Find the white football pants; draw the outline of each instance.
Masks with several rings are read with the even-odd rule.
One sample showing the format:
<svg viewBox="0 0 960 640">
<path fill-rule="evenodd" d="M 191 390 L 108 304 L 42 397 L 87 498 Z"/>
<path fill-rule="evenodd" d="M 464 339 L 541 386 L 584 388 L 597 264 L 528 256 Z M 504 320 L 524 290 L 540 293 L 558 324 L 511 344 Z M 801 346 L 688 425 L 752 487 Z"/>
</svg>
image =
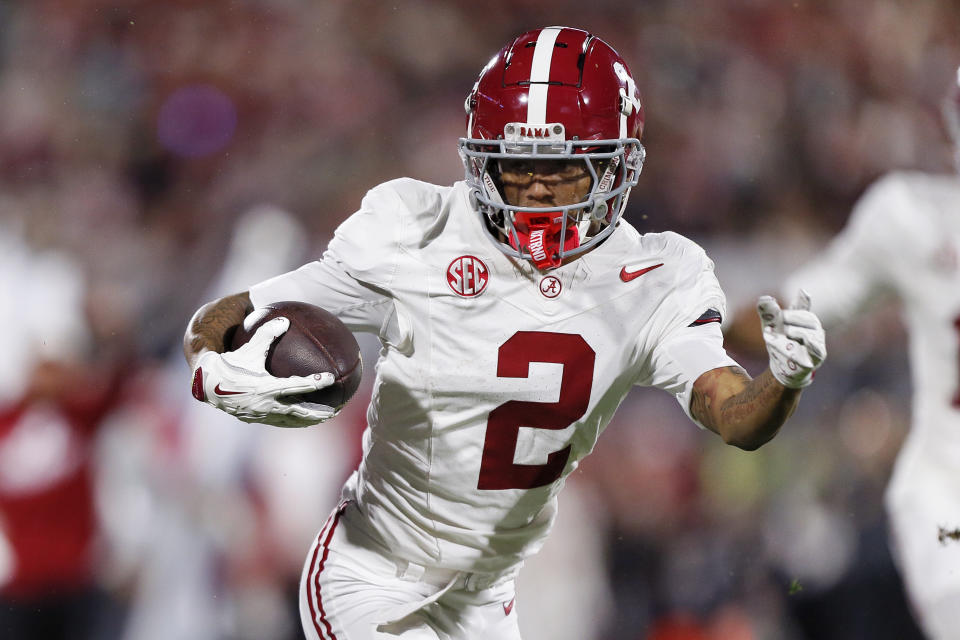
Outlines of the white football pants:
<svg viewBox="0 0 960 640">
<path fill-rule="evenodd" d="M 308 640 L 520 640 L 513 578 L 425 567 L 406 562 L 393 556 L 363 532 L 360 518 L 343 517 L 346 511 L 358 509 L 353 502 L 345 502 L 335 510 L 315 540 L 306 559 L 300 586 L 300 609 L 302 626 Z"/>
<path fill-rule="evenodd" d="M 915 436 L 909 438 L 898 459 L 885 497 L 893 534 L 894 551 L 916 619 L 931 640 L 954 640 L 960 637 L 960 541 L 945 537 L 941 541 L 940 530 L 952 531 L 960 527 L 960 490 L 955 463 L 942 459 L 942 452 L 937 452 L 935 443 L 922 442 Z"/>
</svg>

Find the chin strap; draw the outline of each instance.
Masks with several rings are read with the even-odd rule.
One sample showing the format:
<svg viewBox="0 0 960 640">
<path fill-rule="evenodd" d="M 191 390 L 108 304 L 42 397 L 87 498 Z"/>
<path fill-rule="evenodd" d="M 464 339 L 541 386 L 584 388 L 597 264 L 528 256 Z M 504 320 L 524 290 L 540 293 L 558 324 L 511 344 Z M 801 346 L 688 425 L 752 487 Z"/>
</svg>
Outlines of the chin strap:
<svg viewBox="0 0 960 640">
<path fill-rule="evenodd" d="M 509 242 L 512 247 L 522 253 L 525 249 L 529 259 L 537 269 L 541 271 L 558 267 L 561 265 L 560 246 L 562 228 L 560 224 L 564 215 L 562 211 L 521 211 L 514 214 L 514 230 L 509 236 Z M 580 238 L 576 226 L 571 225 L 566 228 L 563 241 L 563 250 L 568 251 L 580 246 Z"/>
</svg>

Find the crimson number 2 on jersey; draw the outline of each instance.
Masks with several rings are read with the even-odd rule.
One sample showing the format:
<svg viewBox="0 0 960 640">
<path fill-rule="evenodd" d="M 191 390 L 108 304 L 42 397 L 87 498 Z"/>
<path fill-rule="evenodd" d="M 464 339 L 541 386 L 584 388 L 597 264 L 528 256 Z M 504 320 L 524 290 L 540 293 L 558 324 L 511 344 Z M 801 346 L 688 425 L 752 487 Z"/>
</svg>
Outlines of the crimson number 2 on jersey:
<svg viewBox="0 0 960 640">
<path fill-rule="evenodd" d="M 534 362 L 563 364 L 559 398 L 555 403 L 520 401 L 509 401 L 496 407 L 489 415 L 480 469 L 478 486 L 480 490 L 530 489 L 548 485 L 560 478 L 570 455 L 570 445 L 549 454 L 546 463 L 541 465 L 515 464 L 514 459 L 520 427 L 561 431 L 583 416 L 587 409 L 591 393 L 595 358 L 595 352 L 580 335 L 543 332 L 519 331 L 499 347 L 497 376 L 505 378 L 528 378 L 529 364 Z"/>
</svg>

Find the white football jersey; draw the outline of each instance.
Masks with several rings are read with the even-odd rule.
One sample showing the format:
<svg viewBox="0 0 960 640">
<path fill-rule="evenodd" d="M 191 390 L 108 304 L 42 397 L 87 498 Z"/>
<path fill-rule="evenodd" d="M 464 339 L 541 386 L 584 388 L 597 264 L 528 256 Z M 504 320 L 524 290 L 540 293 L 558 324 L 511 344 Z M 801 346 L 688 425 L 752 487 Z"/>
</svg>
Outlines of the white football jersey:
<svg viewBox="0 0 960 640">
<path fill-rule="evenodd" d="M 8 318 L 0 335 L 0 385 L 0 404 L 18 401 L 30 379 L 29 373 L 38 361 L 48 358 L 65 360 L 83 357 L 90 344 L 90 336 L 83 309 L 86 286 L 81 270 L 68 256 L 52 251 L 35 251 L 13 225 L 7 226 L 0 217 L 0 305 L 7 313 Z"/>
<path fill-rule="evenodd" d="M 960 487 L 956 472 L 960 457 L 960 202 L 960 178 L 916 173 L 891 173 L 870 187 L 858 202 L 845 229 L 833 241 L 827 251 L 794 274 L 787 282 L 786 293 L 792 294 L 801 286 L 811 294 L 812 307 L 827 327 L 856 321 L 875 299 L 891 295 L 899 299 L 909 336 L 909 358 L 913 385 L 912 425 L 897 461 L 884 498 L 891 521 L 894 550 L 915 614 L 930 638 L 954 638 L 960 625 L 960 610 L 956 605 L 960 592 L 960 545 L 940 542 L 941 529 L 960 527 Z"/>
<path fill-rule="evenodd" d="M 602 245 L 576 260 L 544 274 L 503 254 L 485 232 L 463 182 L 445 188 L 402 178 L 369 191 L 358 211 L 340 226 L 321 260 L 254 286 L 250 293 L 255 307 L 279 300 L 302 300 L 331 310 L 353 330 L 377 333 L 382 343 L 364 442 L 364 459 L 344 491 L 355 499 L 379 541 L 410 562 L 465 571 L 508 572 L 538 548 L 554 520 L 557 493 L 579 460 L 592 450 L 598 436 L 632 385 L 656 386 L 674 394 L 687 414 L 693 381 L 709 369 L 737 364 L 724 353 L 719 325 L 696 323 L 708 309 L 724 312 L 725 300 L 709 259 L 698 245 L 674 233 L 641 235 L 625 221 Z"/>
<path fill-rule="evenodd" d="M 790 277 L 785 288 L 790 296 L 801 286 L 811 294 L 812 309 L 827 327 L 852 321 L 875 300 L 891 294 L 901 301 L 910 343 L 909 355 L 914 393 L 912 438 L 933 438 L 945 460 L 960 460 L 960 273 L 960 178 L 917 173 L 889 173 L 867 190 L 856 205 L 844 230 L 834 239 L 829 249 Z"/>
</svg>

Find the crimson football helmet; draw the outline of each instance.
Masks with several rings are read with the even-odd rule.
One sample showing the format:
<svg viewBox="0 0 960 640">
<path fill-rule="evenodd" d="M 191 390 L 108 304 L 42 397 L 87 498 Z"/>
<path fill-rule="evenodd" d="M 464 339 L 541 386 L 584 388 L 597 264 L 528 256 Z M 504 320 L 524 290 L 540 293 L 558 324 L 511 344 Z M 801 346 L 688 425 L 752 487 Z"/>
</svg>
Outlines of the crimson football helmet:
<svg viewBox="0 0 960 640">
<path fill-rule="evenodd" d="M 550 27 L 526 32 L 505 47 L 486 65 L 466 100 L 467 135 L 458 142 L 475 206 L 490 223 L 483 226 L 505 254 L 531 261 L 541 271 L 559 266 L 564 258 L 577 255 L 600 243 L 612 232 L 627 203 L 629 191 L 636 183 L 646 154 L 640 140 L 645 119 L 640 94 L 625 62 L 605 41 L 585 31 L 566 27 Z M 500 168 L 515 161 L 556 161 L 561 170 L 590 176 L 590 188 L 585 200 L 572 204 L 540 208 L 507 203 Z"/>
<path fill-rule="evenodd" d="M 954 145 L 954 153 L 955 165 L 958 171 L 960 171 L 960 69 L 958 69 L 955 77 L 951 85 L 943 104 L 943 114 L 947 129 Z"/>
</svg>

